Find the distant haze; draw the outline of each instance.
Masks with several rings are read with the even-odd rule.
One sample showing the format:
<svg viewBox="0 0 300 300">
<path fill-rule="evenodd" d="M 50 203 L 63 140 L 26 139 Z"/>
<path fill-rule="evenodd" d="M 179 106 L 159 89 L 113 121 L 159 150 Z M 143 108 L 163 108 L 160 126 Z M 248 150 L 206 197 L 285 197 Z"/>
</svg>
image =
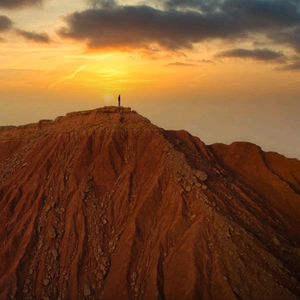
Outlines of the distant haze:
<svg viewBox="0 0 300 300">
<path fill-rule="evenodd" d="M 299 1 L 251 0 L 217 0 L 213 1 L 197 0 L 178 1 L 168 0 L 159 1 L 151 0 L 142 5 L 140 1 L 78 0 L 52 1 L 34 0 L 0 1 L 0 126 L 26 124 L 76 111 L 117 104 L 117 97 L 121 93 L 121 105 L 130 106 L 159 126 L 169 129 L 185 129 L 208 144 L 219 142 L 229 144 L 234 141 L 248 141 L 258 144 L 266 151 L 276 151 L 288 157 L 300 157 L 300 101 L 300 54 L 299 39 L 300 17 Z"/>
</svg>

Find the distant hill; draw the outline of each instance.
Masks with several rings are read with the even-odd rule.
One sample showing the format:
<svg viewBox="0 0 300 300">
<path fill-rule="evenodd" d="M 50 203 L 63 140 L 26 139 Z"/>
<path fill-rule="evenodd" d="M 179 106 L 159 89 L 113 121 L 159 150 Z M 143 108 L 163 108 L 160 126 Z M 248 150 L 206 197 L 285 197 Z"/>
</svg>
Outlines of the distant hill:
<svg viewBox="0 0 300 300">
<path fill-rule="evenodd" d="M 70 113 L 53 121 L 44 120 L 39 123 L 16 127 L 0 127 L 0 299 L 148 299 L 190 300 L 195 299 L 237 300 L 244 299 L 300 299 L 300 161 L 286 158 L 276 153 L 264 152 L 257 146 L 249 143 L 215 144 L 208 146 L 185 131 L 165 131 L 129 108 L 106 107 L 94 110 Z"/>
</svg>

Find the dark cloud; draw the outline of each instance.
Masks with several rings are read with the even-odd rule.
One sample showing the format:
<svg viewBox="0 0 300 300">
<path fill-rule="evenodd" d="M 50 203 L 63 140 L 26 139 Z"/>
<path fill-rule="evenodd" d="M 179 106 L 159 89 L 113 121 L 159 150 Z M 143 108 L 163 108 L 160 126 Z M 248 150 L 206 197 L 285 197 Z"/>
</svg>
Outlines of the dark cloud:
<svg viewBox="0 0 300 300">
<path fill-rule="evenodd" d="M 43 0 L 0 0 L 0 7 L 10 9 L 23 8 L 21 7 L 37 6 L 42 4 Z"/>
<path fill-rule="evenodd" d="M 276 70 L 283 71 L 300 71 L 300 61 L 296 62 L 292 64 L 290 64 L 280 67 L 276 68 Z"/>
<path fill-rule="evenodd" d="M 300 23 L 299 26 L 295 27 L 291 29 L 284 29 L 280 31 L 273 32 L 269 34 L 269 38 L 273 40 L 276 43 L 278 43 L 291 46 L 292 47 L 299 53 L 300 53 Z"/>
<path fill-rule="evenodd" d="M 170 50 L 189 49 L 193 48 L 193 44 L 209 38 L 231 38 L 244 36 L 244 28 L 240 26 L 232 26 L 225 14 L 218 14 L 210 16 L 205 16 L 198 12 L 166 11 L 159 10 L 146 6 L 124 6 L 113 9 L 91 9 L 81 12 L 76 12 L 66 17 L 67 27 L 60 29 L 59 34 L 63 37 L 67 37 L 79 40 L 87 41 L 90 48 L 124 47 L 127 48 L 146 48 L 151 44 L 157 44 Z"/>
<path fill-rule="evenodd" d="M 299 21 L 299 16 L 297 11 L 300 1 L 298 0 L 163 0 L 164 7 L 168 9 L 186 9 L 190 8 L 194 10 L 198 10 L 204 13 L 210 13 L 223 12 L 234 17 L 238 17 L 245 20 L 251 21 L 255 20 L 260 22 L 264 19 L 268 19 L 265 21 L 277 21 L 282 22 L 280 20 L 292 22 L 296 20 L 290 16 L 294 16 Z"/>
<path fill-rule="evenodd" d="M 268 49 L 257 49 L 253 50 L 243 49 L 232 49 L 230 50 L 221 52 L 216 55 L 216 57 L 223 58 L 223 57 L 232 58 L 236 58 L 251 59 L 259 61 L 270 61 L 285 62 L 285 57 L 282 53 L 273 51 Z"/>
<path fill-rule="evenodd" d="M 90 6 L 94 8 L 107 8 L 111 9 L 116 7 L 118 6 L 118 2 L 115 0 L 89 0 L 87 1 Z"/>
<path fill-rule="evenodd" d="M 247 40 L 257 33 L 268 39 L 273 43 L 286 46 L 287 44 L 300 52 L 300 36 L 299 32 L 300 24 L 300 12 L 299 1 L 293 0 L 184 0 L 167 0 L 163 2 L 164 9 L 157 9 L 147 6 L 121 6 L 114 0 L 88 0 L 94 7 L 81 12 L 77 12 L 65 17 L 66 26 L 60 29 L 59 33 L 62 37 L 69 38 L 86 42 L 89 48 L 99 49 L 108 48 L 120 48 L 124 49 L 139 48 L 150 49 L 153 44 L 175 52 L 182 49 L 192 49 L 194 44 L 205 40 L 220 39 L 231 42 L 237 40 Z"/>
<path fill-rule="evenodd" d="M 163 2 L 165 7 L 170 9 L 179 8 L 190 8 L 197 9 L 204 12 L 210 12 L 216 10 L 217 6 L 218 8 L 222 2 L 223 1 L 217 0 L 168 0 Z"/>
<path fill-rule="evenodd" d="M 50 43 L 51 40 L 47 34 L 43 32 L 44 33 L 39 33 L 26 31 L 19 29 L 17 29 L 16 32 L 18 35 L 23 37 L 27 40 L 39 43 Z"/>
<path fill-rule="evenodd" d="M 235 19 L 239 17 L 243 23 L 248 24 L 248 28 L 258 29 L 259 28 L 263 28 L 267 30 L 272 30 L 273 25 L 276 29 L 282 27 L 290 27 L 299 24 L 300 20 L 300 15 L 298 9 L 298 4 L 292 1 L 284 0 L 272 0 L 274 1 L 266 0 L 228 0 L 223 2 L 221 9 L 224 12 L 231 18 Z"/>
<path fill-rule="evenodd" d="M 167 67 L 171 66 L 177 66 L 190 67 L 197 66 L 194 64 L 192 64 L 180 62 L 173 62 L 175 63 L 170 63 L 165 66 L 169 66 Z"/>
<path fill-rule="evenodd" d="M 0 32 L 2 32 L 7 31 L 11 29 L 13 25 L 13 22 L 7 17 L 8 16 L 0 15 Z"/>
</svg>

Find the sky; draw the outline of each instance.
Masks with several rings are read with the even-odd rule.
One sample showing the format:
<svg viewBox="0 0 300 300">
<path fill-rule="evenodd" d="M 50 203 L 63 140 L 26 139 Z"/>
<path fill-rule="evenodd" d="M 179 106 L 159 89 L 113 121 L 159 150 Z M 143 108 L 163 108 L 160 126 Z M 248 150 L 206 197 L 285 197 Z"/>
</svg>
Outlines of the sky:
<svg viewBox="0 0 300 300">
<path fill-rule="evenodd" d="M 117 98 L 121 93 L 121 105 L 132 108 L 158 126 L 165 129 L 186 130 L 208 144 L 219 142 L 229 144 L 235 141 L 248 141 L 261 146 L 264 151 L 274 151 L 291 158 L 300 158 L 300 0 L 144 0 L 0 0 L 0 126 L 34 123 L 42 119 L 54 119 L 71 111 L 86 110 L 117 104 Z"/>
</svg>

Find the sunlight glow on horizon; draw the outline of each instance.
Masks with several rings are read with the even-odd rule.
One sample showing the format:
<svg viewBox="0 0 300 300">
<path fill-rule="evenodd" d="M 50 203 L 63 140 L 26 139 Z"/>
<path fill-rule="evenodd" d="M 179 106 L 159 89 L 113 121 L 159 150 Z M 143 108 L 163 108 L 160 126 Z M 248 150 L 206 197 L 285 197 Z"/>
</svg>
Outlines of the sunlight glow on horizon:
<svg viewBox="0 0 300 300">
<path fill-rule="evenodd" d="M 122 95 L 124 106 L 132 106 L 163 127 L 172 124 L 174 128 L 181 127 L 196 132 L 198 127 L 199 137 L 205 127 L 205 138 L 220 141 L 244 137 L 253 141 L 262 142 L 256 139 L 259 131 L 265 132 L 266 145 L 276 145 L 276 132 L 279 137 L 278 145 L 290 138 L 285 144 L 300 157 L 299 151 L 292 149 L 300 149 L 300 123 L 296 115 L 300 108 L 299 100 L 300 90 L 297 67 L 291 63 L 300 58 L 296 51 L 288 43 L 272 44 L 263 32 L 250 32 L 247 39 L 239 38 L 224 40 L 212 37 L 192 44 L 192 48 L 181 43 L 178 48 L 167 40 L 160 44 L 159 39 L 164 32 L 158 28 L 158 32 L 152 32 L 154 24 L 148 28 L 152 33 L 147 38 L 154 36 L 158 39 L 148 43 L 143 35 L 140 44 L 133 40 L 122 24 L 118 28 L 122 32 L 116 32 L 117 20 L 108 24 L 120 43 L 102 44 L 102 38 L 95 44 L 89 43 L 84 31 L 77 32 L 77 39 L 59 37 L 58 30 L 66 24 L 65 16 L 87 10 L 86 2 L 81 0 L 67 1 L 52 0 L 44 3 L 43 7 L 14 10 L 3 10 L 2 14 L 6 15 L 14 22 L 10 31 L 0 33 L 2 39 L 0 51 L 0 126 L 11 124 L 22 124 L 76 110 L 92 109 L 108 103 L 115 106 L 118 94 Z M 49 34 L 50 43 L 35 42 L 17 34 L 18 28 L 33 32 Z M 137 10 L 142 8 L 133 0 L 124 1 L 120 0 L 119 5 L 132 5 Z M 163 9 L 163 2 L 156 6 L 154 0 L 148 4 L 155 9 Z M 88 38 L 94 38 L 101 30 L 93 28 Z M 132 30 L 132 35 L 138 35 L 140 28 Z M 183 34 L 179 27 L 178 35 Z M 282 67 L 291 67 L 283 71 Z"/>
</svg>

